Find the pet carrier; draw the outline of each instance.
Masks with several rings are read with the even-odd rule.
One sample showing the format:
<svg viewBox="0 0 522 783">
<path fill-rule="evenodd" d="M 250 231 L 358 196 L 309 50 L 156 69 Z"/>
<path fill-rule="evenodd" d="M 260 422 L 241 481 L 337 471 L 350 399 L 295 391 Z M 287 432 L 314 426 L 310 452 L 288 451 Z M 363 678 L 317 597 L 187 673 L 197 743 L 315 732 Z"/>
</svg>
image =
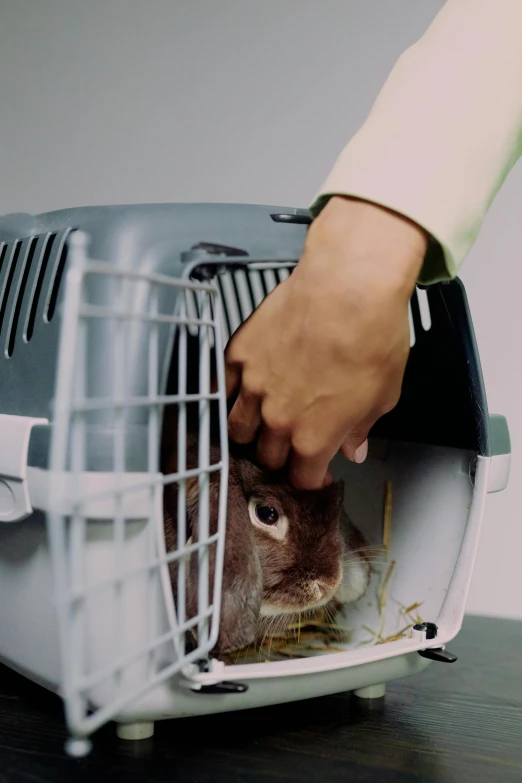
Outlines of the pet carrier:
<svg viewBox="0 0 522 783">
<path fill-rule="evenodd" d="M 0 660 L 63 696 L 70 735 L 68 751 L 79 756 L 88 751 L 90 734 L 107 721 L 115 720 L 121 737 L 136 738 L 151 735 L 154 720 L 249 708 L 353 689 L 363 698 L 383 694 L 385 682 L 418 672 L 432 660 L 454 660 L 444 646 L 460 629 L 477 548 L 486 494 L 505 488 L 509 471 L 510 445 L 505 419 L 488 415 L 479 361 L 463 286 L 458 280 L 416 290 L 410 305 L 411 349 L 400 404 L 372 429 L 368 461 L 359 466 L 337 458 L 332 472 L 345 480 L 345 506 L 352 520 L 381 552 L 365 596 L 344 608 L 335 623 L 350 632 L 331 646 L 305 645 L 299 655 L 224 662 L 210 656 L 218 635 L 226 520 L 228 455 L 223 349 L 229 337 L 273 288 L 290 275 L 301 253 L 310 217 L 304 210 L 248 205 L 163 204 L 68 209 L 35 216 L 15 213 L 0 220 L 0 576 Z M 164 487 L 176 485 L 177 545 L 171 552 L 166 545 L 162 507 Z M 175 470 L 166 472 L 162 463 L 163 418 L 166 410 L 175 410 Z M 199 498 L 199 540 L 192 541 L 186 530 L 187 494 L 195 481 Z M 191 555 L 198 561 L 197 610 L 187 613 L 185 570 Z M 217 523 L 209 528 L 209 481 L 220 474 Z M 383 496 L 392 487 L 392 526 L 388 513 L 383 545 Z M 189 432 L 197 432 L 196 466 L 186 461 Z M 171 564 L 176 565 L 177 591 L 172 588 Z M 211 439 L 221 446 L 217 459 L 210 448 Z"/>
</svg>

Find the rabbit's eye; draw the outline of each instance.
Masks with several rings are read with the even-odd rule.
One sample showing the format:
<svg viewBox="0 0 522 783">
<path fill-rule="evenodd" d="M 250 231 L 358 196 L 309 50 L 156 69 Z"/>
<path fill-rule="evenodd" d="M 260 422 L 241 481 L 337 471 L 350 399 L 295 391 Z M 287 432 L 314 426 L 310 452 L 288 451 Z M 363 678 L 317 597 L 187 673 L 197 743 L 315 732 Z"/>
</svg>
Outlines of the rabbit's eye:
<svg viewBox="0 0 522 783">
<path fill-rule="evenodd" d="M 257 518 L 262 524 L 269 525 L 276 525 L 279 519 L 279 514 L 275 508 L 268 505 L 256 504 L 255 509 L 255 513 Z"/>
<path fill-rule="evenodd" d="M 261 530 L 277 540 L 282 541 L 286 538 L 288 530 L 288 519 L 282 511 L 278 511 L 275 507 L 263 502 L 261 498 L 251 497 L 248 503 L 248 508 L 250 520 L 253 526 Z"/>
</svg>

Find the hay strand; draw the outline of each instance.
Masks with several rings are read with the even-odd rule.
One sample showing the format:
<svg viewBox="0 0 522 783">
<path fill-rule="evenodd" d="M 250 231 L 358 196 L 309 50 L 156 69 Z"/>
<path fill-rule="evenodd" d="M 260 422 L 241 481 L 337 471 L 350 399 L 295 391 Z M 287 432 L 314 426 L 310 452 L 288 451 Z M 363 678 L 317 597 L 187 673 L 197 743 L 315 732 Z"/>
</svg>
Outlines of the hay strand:
<svg viewBox="0 0 522 783">
<path fill-rule="evenodd" d="M 382 542 L 385 552 L 386 561 L 389 556 L 389 551 L 391 540 L 392 507 L 392 483 L 390 479 L 385 482 L 384 493 L 384 502 L 383 523 Z"/>
</svg>

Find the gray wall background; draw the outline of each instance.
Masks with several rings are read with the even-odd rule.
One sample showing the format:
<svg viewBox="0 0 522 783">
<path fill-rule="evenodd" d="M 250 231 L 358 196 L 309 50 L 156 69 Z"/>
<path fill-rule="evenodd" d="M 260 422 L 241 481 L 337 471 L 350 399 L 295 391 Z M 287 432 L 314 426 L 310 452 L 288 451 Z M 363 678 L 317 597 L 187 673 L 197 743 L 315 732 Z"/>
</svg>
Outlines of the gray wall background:
<svg viewBox="0 0 522 783">
<path fill-rule="evenodd" d="M 166 201 L 228 201 L 308 205 L 350 135 L 358 129 L 398 55 L 421 35 L 443 3 L 437 0 L 105 0 L 0 0 L 0 212 L 41 211 L 74 205 Z M 518 487 L 522 479 L 522 462 L 515 450 L 522 439 L 522 373 L 521 340 L 522 170 L 517 166 L 498 197 L 461 275 L 467 286 L 480 347 L 491 411 L 508 414 L 515 451 L 510 489 L 488 499 L 483 536 L 469 604 L 469 611 L 522 618 L 520 559 L 522 532 Z"/>
</svg>

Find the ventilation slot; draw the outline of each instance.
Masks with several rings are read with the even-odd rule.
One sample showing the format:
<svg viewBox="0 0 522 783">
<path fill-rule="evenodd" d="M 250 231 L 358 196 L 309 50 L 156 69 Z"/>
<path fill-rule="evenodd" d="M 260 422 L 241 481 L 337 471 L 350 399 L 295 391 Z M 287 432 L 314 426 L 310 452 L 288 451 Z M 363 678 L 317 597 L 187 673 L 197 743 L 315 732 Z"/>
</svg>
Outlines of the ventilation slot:
<svg viewBox="0 0 522 783">
<path fill-rule="evenodd" d="M 186 314 L 189 321 L 197 320 L 199 317 L 199 312 L 196 292 L 187 289 L 186 294 Z M 195 338 L 198 334 L 198 327 L 196 324 L 188 325 L 189 334 Z"/>
<path fill-rule="evenodd" d="M 411 302 L 408 305 L 408 317 L 410 337 L 410 349 L 415 345 L 415 340 L 416 338 L 415 333 L 415 329 L 413 320 Z"/>
<path fill-rule="evenodd" d="M 248 276 L 254 304 L 254 308 L 258 307 L 262 301 L 265 295 L 265 291 L 263 286 L 261 273 L 256 270 L 250 270 Z"/>
<path fill-rule="evenodd" d="M 47 322 L 51 322 L 55 313 L 57 303 L 62 279 L 68 255 L 68 247 L 66 239 L 64 237 L 64 242 L 61 250 L 52 285 L 46 317 Z"/>
<path fill-rule="evenodd" d="M 276 270 L 276 275 L 278 279 L 279 282 L 283 282 L 285 280 L 290 276 L 291 272 L 291 270 L 286 268 L 280 268 Z"/>
<path fill-rule="evenodd" d="M 232 274 L 228 272 L 219 277 L 219 285 L 222 296 L 223 306 L 225 319 L 223 325 L 224 339 L 225 345 L 241 323 L 241 317 L 232 279 Z"/>
<path fill-rule="evenodd" d="M 33 259 L 38 241 L 38 237 L 33 237 L 30 243 L 22 274 L 20 278 L 16 297 L 16 301 L 10 325 L 7 341 L 7 356 L 11 357 L 14 351 L 18 324 L 24 299 L 24 295 Z"/>
<path fill-rule="evenodd" d="M 417 291 L 417 296 L 419 305 L 421 322 L 422 326 L 425 331 L 429 331 L 432 325 L 428 297 L 426 290 L 418 288 Z"/>
<path fill-rule="evenodd" d="M 0 251 L 0 275 L 2 269 L 8 246 L 7 244 L 3 244 Z"/>
<path fill-rule="evenodd" d="M 187 328 L 188 332 L 193 338 L 197 338 L 200 334 L 201 325 L 192 322 L 203 318 L 203 314 L 199 303 L 198 294 L 195 292 L 190 290 L 186 290 L 185 295 L 186 316 L 189 321 Z M 212 327 L 208 334 L 209 344 L 212 349 L 214 346 L 214 331 Z M 211 308 L 211 318 L 213 318 L 212 307 Z"/>
<path fill-rule="evenodd" d="M 6 275 L 2 291 L 0 293 L 0 334 L 2 331 L 3 323 L 6 311 L 9 295 L 15 272 L 22 243 L 21 241 L 17 241 L 13 246 L 12 244 L 13 249 Z"/>
<path fill-rule="evenodd" d="M 430 330 L 432 325 L 428 296 L 426 290 L 417 288 L 412 295 L 408 309 L 409 324 L 410 330 L 410 347 L 412 347 L 421 339 L 422 333 Z"/>
<path fill-rule="evenodd" d="M 29 342 L 33 335 L 38 307 L 46 271 L 54 242 L 57 235 L 54 233 L 49 235 L 47 241 L 44 246 L 44 251 L 40 258 L 39 265 L 36 271 L 33 287 L 31 294 L 26 329 L 26 341 Z"/>
</svg>

